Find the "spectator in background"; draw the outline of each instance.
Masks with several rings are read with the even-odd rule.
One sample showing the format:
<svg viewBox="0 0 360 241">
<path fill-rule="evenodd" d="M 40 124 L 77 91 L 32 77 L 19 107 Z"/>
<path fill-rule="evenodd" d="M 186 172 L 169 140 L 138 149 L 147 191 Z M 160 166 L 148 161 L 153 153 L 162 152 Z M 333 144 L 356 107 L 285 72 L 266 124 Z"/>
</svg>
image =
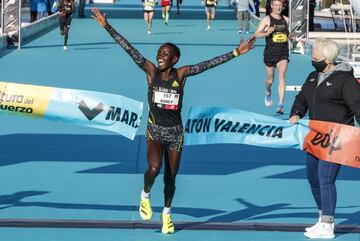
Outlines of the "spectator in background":
<svg viewBox="0 0 360 241">
<path fill-rule="evenodd" d="M 48 16 L 52 15 L 52 5 L 54 0 L 47 0 L 45 1 L 46 5 L 47 13 Z"/>
<path fill-rule="evenodd" d="M 237 0 L 237 11 L 238 29 L 238 34 L 242 33 L 243 29 L 243 21 L 245 24 L 245 29 L 247 35 L 249 33 L 250 25 L 249 6 L 249 0 L 241 0 Z M 250 0 L 251 1 L 253 0 Z"/>
<path fill-rule="evenodd" d="M 270 14 L 271 12 L 271 0 L 266 0 L 265 6 L 266 12 L 266 16 Z"/>
<path fill-rule="evenodd" d="M 281 15 L 289 17 L 289 4 L 288 0 L 282 0 L 282 6 L 283 4 Z"/>
<path fill-rule="evenodd" d="M 37 20 L 37 16 L 38 12 L 37 13 L 38 4 L 38 0 L 29 0 L 30 14 L 30 23 L 35 22 Z"/>
<path fill-rule="evenodd" d="M 78 17 L 81 18 L 85 18 L 84 10 L 86 2 L 85 0 L 79 0 L 78 11 Z"/>
<path fill-rule="evenodd" d="M 47 16 L 48 12 L 47 7 L 49 0 L 38 0 L 37 9 L 38 14 L 38 18 L 40 19 L 46 16 Z"/>
<path fill-rule="evenodd" d="M 316 5 L 316 0 L 309 0 L 309 31 L 314 31 L 314 13 Z"/>
<path fill-rule="evenodd" d="M 51 10 L 52 14 L 58 12 L 58 10 L 59 0 L 53 0 L 53 2 L 51 4 Z"/>
<path fill-rule="evenodd" d="M 180 5 L 182 5 L 182 0 L 176 0 L 177 13 L 179 16 L 180 12 Z M 171 0 L 171 6 L 173 6 L 173 0 Z"/>
<path fill-rule="evenodd" d="M 254 12 L 257 17 L 260 17 L 260 12 L 259 7 L 260 5 L 259 0 L 255 0 L 253 1 L 253 5 L 252 6 L 251 1 L 249 1 L 250 5 L 249 3 L 250 11 Z"/>
</svg>

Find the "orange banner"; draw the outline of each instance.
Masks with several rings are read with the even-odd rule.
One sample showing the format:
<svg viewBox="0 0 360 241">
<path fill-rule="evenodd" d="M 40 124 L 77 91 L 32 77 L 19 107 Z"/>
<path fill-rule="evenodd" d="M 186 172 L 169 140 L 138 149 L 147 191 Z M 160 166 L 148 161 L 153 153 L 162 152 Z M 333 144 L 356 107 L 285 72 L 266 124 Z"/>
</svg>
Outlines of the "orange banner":
<svg viewBox="0 0 360 241">
<path fill-rule="evenodd" d="M 332 123 L 328 122 L 311 120 L 309 123 L 310 132 L 306 136 L 304 142 L 303 150 L 315 156 L 319 159 L 353 167 L 360 168 L 360 128 L 347 125 Z"/>
</svg>

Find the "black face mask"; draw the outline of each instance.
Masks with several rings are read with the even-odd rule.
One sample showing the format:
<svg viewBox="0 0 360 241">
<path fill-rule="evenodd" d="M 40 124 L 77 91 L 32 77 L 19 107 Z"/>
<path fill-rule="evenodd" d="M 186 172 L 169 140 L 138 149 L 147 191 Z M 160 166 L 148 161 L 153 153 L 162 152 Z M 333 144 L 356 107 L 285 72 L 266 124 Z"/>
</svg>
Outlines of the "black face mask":
<svg viewBox="0 0 360 241">
<path fill-rule="evenodd" d="M 323 72 L 326 68 L 328 64 L 326 63 L 325 58 L 324 60 L 316 61 L 312 60 L 312 65 L 318 73 L 319 72 Z"/>
</svg>

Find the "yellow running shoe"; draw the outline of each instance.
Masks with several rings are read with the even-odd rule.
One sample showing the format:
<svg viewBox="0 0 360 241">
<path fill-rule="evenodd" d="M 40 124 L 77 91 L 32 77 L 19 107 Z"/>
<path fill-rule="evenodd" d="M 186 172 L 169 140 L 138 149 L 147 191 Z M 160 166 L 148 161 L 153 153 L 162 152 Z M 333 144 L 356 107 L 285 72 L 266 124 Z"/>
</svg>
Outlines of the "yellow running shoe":
<svg viewBox="0 0 360 241">
<path fill-rule="evenodd" d="M 171 218 L 171 214 L 164 214 L 163 212 L 162 217 L 162 223 L 163 221 L 162 229 L 162 233 L 167 234 L 173 234 L 174 232 L 174 225 Z"/>
<path fill-rule="evenodd" d="M 150 200 L 151 199 L 141 198 L 140 206 L 139 209 L 139 213 L 142 219 L 145 220 L 150 220 L 152 217 L 153 212 L 151 207 Z"/>
</svg>

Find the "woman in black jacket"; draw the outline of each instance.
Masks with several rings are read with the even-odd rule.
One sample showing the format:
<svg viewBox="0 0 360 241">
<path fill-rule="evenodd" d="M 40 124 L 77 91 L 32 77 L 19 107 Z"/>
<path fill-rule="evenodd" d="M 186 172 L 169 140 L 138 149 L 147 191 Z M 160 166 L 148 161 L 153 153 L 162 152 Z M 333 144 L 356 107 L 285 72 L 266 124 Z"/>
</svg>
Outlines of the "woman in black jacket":
<svg viewBox="0 0 360 241">
<path fill-rule="evenodd" d="M 294 124 L 308 112 L 310 120 L 317 120 L 344 124 L 349 125 L 354 125 L 354 117 L 359 124 L 360 122 L 360 85 L 354 77 L 352 67 L 346 63 L 334 63 L 339 53 L 339 49 L 337 45 L 334 41 L 325 39 L 318 39 L 313 43 L 312 58 L 312 64 L 315 69 L 307 78 L 295 100 L 292 107 L 289 121 Z M 334 232 L 334 218 L 337 196 L 335 183 L 337 175 L 340 169 L 341 165 L 321 160 L 312 155 L 307 152 L 306 163 L 308 180 L 319 211 L 319 220 L 315 225 L 306 229 L 305 236 L 309 238 L 317 238 L 330 239 L 335 237 Z"/>
</svg>

